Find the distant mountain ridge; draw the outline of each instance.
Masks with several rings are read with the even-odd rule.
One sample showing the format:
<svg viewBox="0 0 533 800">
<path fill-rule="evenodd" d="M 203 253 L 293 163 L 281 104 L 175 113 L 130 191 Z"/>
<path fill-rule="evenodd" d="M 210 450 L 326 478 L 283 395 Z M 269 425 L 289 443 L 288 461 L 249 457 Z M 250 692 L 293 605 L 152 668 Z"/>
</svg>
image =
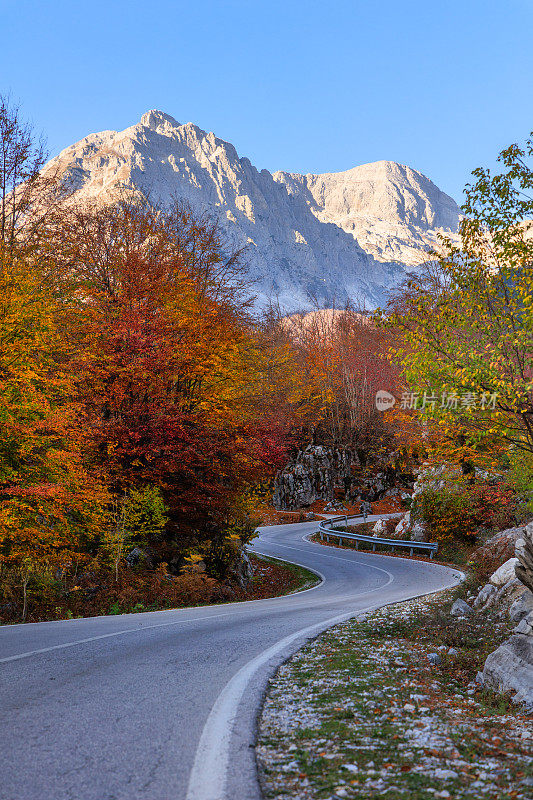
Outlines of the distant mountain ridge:
<svg viewBox="0 0 533 800">
<path fill-rule="evenodd" d="M 309 307 L 311 296 L 324 305 L 342 305 L 348 298 L 365 303 L 370 309 L 383 302 L 386 290 L 399 282 L 407 270 L 420 263 L 427 248 L 436 242 L 436 232 L 455 233 L 460 215 L 456 202 L 417 170 L 387 160 L 359 166 L 345 172 L 304 175 L 256 169 L 246 157 L 240 157 L 232 145 L 190 123 L 180 124 L 170 115 L 154 110 L 144 113 L 139 123 L 121 132 L 107 131 L 92 134 L 62 151 L 46 168 L 58 168 L 67 180 L 75 199 L 110 199 L 124 186 L 142 191 L 164 204 L 176 197 L 189 204 L 194 211 L 216 217 L 233 247 L 247 246 L 246 260 L 255 283 L 259 306 L 277 300 L 285 311 Z"/>
</svg>

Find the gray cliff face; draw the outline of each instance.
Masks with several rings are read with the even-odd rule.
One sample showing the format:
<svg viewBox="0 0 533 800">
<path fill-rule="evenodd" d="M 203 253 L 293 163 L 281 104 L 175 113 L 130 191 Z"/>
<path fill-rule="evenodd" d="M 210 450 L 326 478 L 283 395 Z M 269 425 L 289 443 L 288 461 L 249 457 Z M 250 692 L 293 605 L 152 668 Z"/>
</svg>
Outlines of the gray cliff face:
<svg viewBox="0 0 533 800">
<path fill-rule="evenodd" d="M 334 499 L 334 489 L 343 487 L 345 478 L 349 478 L 351 470 L 351 454 L 346 450 L 326 447 L 319 445 L 310 445 L 303 450 L 300 450 L 284 469 L 279 472 L 276 478 L 273 502 L 275 508 L 281 510 L 293 510 L 308 506 L 319 499 L 330 501 Z"/>
<path fill-rule="evenodd" d="M 245 247 L 251 277 L 255 279 L 259 306 L 275 300 L 287 311 L 310 306 L 310 295 L 326 305 L 343 305 L 348 298 L 364 302 L 370 309 L 383 302 L 386 290 L 399 282 L 407 271 L 421 263 L 428 248 L 435 244 L 438 230 L 452 235 L 458 228 L 459 207 L 426 177 L 412 168 L 387 161 L 359 166 L 345 172 L 316 175 L 302 175 L 256 169 L 246 157 L 239 157 L 234 147 L 191 123 L 181 124 L 161 111 L 148 111 L 136 125 L 121 132 L 107 131 L 90 135 L 60 153 L 47 167 L 63 174 L 76 200 L 112 199 L 123 188 L 139 190 L 165 205 L 175 198 L 188 204 L 194 211 L 217 219 L 232 247 Z"/>
<path fill-rule="evenodd" d="M 521 537 L 516 540 L 516 551 L 517 562 L 515 566 L 516 578 L 533 593 L 533 522 L 530 522 L 525 528 Z"/>
</svg>

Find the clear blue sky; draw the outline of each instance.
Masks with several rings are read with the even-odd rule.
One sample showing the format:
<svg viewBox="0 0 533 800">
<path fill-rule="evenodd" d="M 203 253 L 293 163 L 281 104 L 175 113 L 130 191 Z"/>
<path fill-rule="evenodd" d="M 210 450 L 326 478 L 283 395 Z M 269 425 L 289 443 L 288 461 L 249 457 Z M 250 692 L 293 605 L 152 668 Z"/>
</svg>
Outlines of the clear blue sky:
<svg viewBox="0 0 533 800">
<path fill-rule="evenodd" d="M 45 132 L 52 155 L 90 132 L 129 127 L 149 108 L 161 108 L 181 122 L 191 121 L 231 142 L 260 169 L 312 172 L 338 171 L 379 159 L 393 159 L 420 169 L 460 202 L 462 189 L 474 166 L 491 163 L 501 147 L 524 138 L 533 127 L 533 0 L 282 0 L 89 0 L 0 0 L 2 43 L 0 51 L 0 92 L 11 92 L 37 128 Z"/>
</svg>

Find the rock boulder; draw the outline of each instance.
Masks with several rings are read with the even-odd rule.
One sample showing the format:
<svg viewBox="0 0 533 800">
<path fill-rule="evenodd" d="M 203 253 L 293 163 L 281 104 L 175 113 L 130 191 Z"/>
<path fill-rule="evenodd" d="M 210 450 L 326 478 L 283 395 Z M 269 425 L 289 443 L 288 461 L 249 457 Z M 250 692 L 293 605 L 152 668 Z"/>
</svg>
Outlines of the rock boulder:
<svg viewBox="0 0 533 800">
<path fill-rule="evenodd" d="M 512 602 L 509 611 L 512 620 L 518 623 L 511 637 L 488 657 L 481 676 L 484 684 L 502 692 L 512 691 L 516 702 L 524 704 L 529 710 L 533 711 L 533 531 L 533 523 L 529 523 L 516 542 L 516 558 L 510 559 L 491 576 L 491 583 L 497 587 L 497 598 L 511 598 Z"/>
<path fill-rule="evenodd" d="M 528 709 L 533 711 L 533 637 L 531 633 L 531 627 L 524 618 L 518 627 L 528 628 L 526 632 L 515 630 L 512 636 L 487 658 L 482 675 L 484 684 L 489 686 L 500 692 L 515 692 L 515 701 L 524 704 Z"/>
<path fill-rule="evenodd" d="M 502 587 L 515 577 L 515 567 L 518 562 L 517 558 L 514 557 L 509 559 L 496 570 L 490 577 L 490 583 L 497 587 Z"/>
<path fill-rule="evenodd" d="M 315 501 L 320 499 L 330 501 L 334 499 L 334 488 L 344 488 L 345 482 L 350 479 L 352 458 L 350 451 L 338 448 L 330 448 L 319 445 L 310 445 L 303 450 L 298 451 L 285 468 L 279 472 L 276 477 L 273 498 L 274 507 L 279 510 L 293 510 L 311 505 Z"/>
<path fill-rule="evenodd" d="M 465 616 L 469 615 L 473 613 L 473 609 L 469 604 L 462 600 L 458 598 L 453 604 L 450 612 L 452 616 Z"/>
</svg>

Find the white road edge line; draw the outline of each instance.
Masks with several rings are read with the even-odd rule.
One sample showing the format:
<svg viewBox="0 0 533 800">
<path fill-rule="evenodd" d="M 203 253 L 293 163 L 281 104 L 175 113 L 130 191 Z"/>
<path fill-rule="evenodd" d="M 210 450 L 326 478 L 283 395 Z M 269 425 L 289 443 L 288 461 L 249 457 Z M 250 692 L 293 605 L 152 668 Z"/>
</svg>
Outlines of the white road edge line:
<svg viewBox="0 0 533 800">
<path fill-rule="evenodd" d="M 171 622 L 162 623 L 155 625 L 144 625 L 140 627 L 123 630 L 77 640 L 48 647 L 25 652 L 8 657 L 0 658 L 0 664 L 14 661 L 37 655 L 68 648 L 108 638 L 124 635 L 128 633 L 136 633 L 143 631 L 182 624 L 188 624 L 194 622 L 201 622 L 208 619 L 230 616 L 231 612 L 230 613 L 207 615 L 186 620 L 181 619 Z M 278 598 L 264 598 L 265 601 L 272 600 L 283 599 L 294 594 L 302 594 L 319 588 L 326 580 L 325 576 L 317 571 L 298 563 L 284 559 L 277 558 L 276 560 L 297 565 L 309 569 L 309 571 L 314 572 L 320 577 L 322 582 L 314 586 L 300 592 L 291 593 L 291 595 L 283 595 Z M 239 600 L 238 603 L 226 603 L 221 605 L 227 606 L 233 606 L 244 602 Z M 169 609 L 164 611 L 180 611 L 186 609 Z M 275 559 L 276 557 L 261 553 L 257 553 Z M 3 626 L 1 627 L 11 628 L 15 626 Z M 337 558 L 331 555 L 330 558 Z M 255 602 L 253 601 L 243 601 L 246 602 Z M 73 620 L 66 620 L 69 622 Z"/>
<path fill-rule="evenodd" d="M 80 645 L 108 638 L 124 635 L 128 633 L 136 633 L 143 631 L 182 624 L 189 624 L 193 622 L 201 622 L 204 620 L 230 616 L 231 612 L 196 617 L 186 620 L 181 619 L 170 622 L 161 623 L 156 625 L 144 625 L 140 627 L 123 630 L 77 640 L 48 647 L 25 652 L 8 657 L 0 658 L 0 664 L 12 662 L 33 656 Z M 290 593 L 296 595 L 315 590 L 326 580 L 325 576 L 317 571 L 298 563 L 284 559 L 277 558 L 276 560 L 301 566 L 316 574 L 320 577 L 322 582 L 314 586 L 300 592 Z M 283 595 L 278 598 L 265 598 L 266 601 L 286 598 L 291 595 Z M 237 605 L 237 603 L 228 603 L 222 605 L 227 606 Z M 275 559 L 276 557 L 261 553 L 257 553 Z M 168 609 L 168 611 L 180 611 L 183 609 Z M 330 558 L 340 558 L 331 555 Z M 4 626 L 10 628 L 13 626 Z"/>
<path fill-rule="evenodd" d="M 393 578 L 392 574 L 387 570 L 383 568 L 375 566 L 375 565 L 362 562 L 357 559 L 346 558 L 341 556 L 337 556 L 324 553 L 320 557 L 332 560 L 337 560 L 346 561 L 352 563 L 357 563 L 373 570 L 385 573 L 390 579 L 385 586 L 387 586 Z M 301 553 L 303 551 L 297 547 L 276 543 L 276 547 L 294 550 Z M 298 563 L 282 559 L 290 563 Z M 305 568 L 312 570 L 309 566 Z M 365 592 L 360 595 L 365 594 L 369 592 Z M 311 587 L 315 589 L 319 587 Z M 377 591 L 374 589 L 370 591 Z M 301 566 L 303 565 L 299 564 L 297 565 Z M 383 588 L 382 586 L 377 588 Z M 310 591 L 310 589 L 304 591 Z"/>
<path fill-rule="evenodd" d="M 365 612 L 379 608 L 379 604 L 346 613 L 302 629 L 295 633 L 284 638 L 244 665 L 230 680 L 217 698 L 205 723 L 197 748 L 189 780 L 188 788 L 185 800 L 227 800 L 226 787 L 232 732 L 239 705 L 248 683 L 257 671 L 272 658 L 299 638 L 311 636 Z M 425 595 L 415 594 L 392 603 L 404 602 Z M 385 587 L 395 579 L 389 572 L 390 578 Z M 449 588 L 452 584 L 429 593 Z M 373 568 L 384 572 L 388 571 L 375 567 Z M 453 575 L 456 580 L 462 580 Z"/>
<path fill-rule="evenodd" d="M 26 652 L 7 657 L 0 658 L 0 664 L 12 662 L 33 656 L 80 645 L 108 638 L 124 635 L 128 633 L 136 633 L 143 631 L 182 624 L 189 624 L 193 622 L 200 622 L 204 620 L 228 616 L 232 612 L 226 613 L 207 615 L 186 620 L 181 619 L 171 622 L 167 622 L 154 625 L 144 625 L 140 627 L 123 630 L 86 638 Z M 283 561 L 304 567 L 317 574 L 323 582 L 300 592 L 290 593 L 296 595 L 315 590 L 321 586 L 326 579 L 324 575 L 313 569 L 304 565 L 285 559 L 278 558 L 277 561 Z M 283 599 L 291 595 L 283 595 L 278 598 L 265 598 L 266 601 L 271 600 Z M 349 560 L 340 557 L 328 556 L 338 560 Z M 228 603 L 222 605 L 227 606 L 237 605 L 237 603 Z M 180 611 L 183 609 L 168 609 L 168 611 Z M 259 553 L 268 557 L 277 558 L 267 554 Z M 372 568 L 379 570 L 376 566 Z M 10 628 L 14 626 L 4 626 Z M 391 578 L 390 573 L 387 573 Z M 244 601 L 237 601 L 241 603 Z"/>
<path fill-rule="evenodd" d="M 320 579 L 322 583 L 326 581 L 325 575 L 315 568 L 310 567 L 295 561 L 290 560 L 271 555 L 254 549 L 249 551 L 250 552 L 282 563 L 286 563 L 301 567 L 316 575 Z M 288 595 L 283 595 L 280 597 L 286 597 L 295 594 L 303 594 L 306 592 L 312 591 L 320 586 L 322 584 L 320 583 L 316 585 L 302 590 L 296 590 Z M 272 600 L 276 598 L 268 598 Z"/>
<path fill-rule="evenodd" d="M 226 685 L 218 697 L 206 721 L 199 741 L 189 781 L 186 800 L 226 800 L 226 782 L 229 759 L 229 752 L 233 726 L 240 701 L 249 682 L 257 670 L 297 639 L 317 633 L 374 607 L 370 607 L 343 614 L 302 629 L 284 638 L 244 665 Z"/>
<path fill-rule="evenodd" d="M 171 622 L 162 623 L 157 625 L 148 625 L 109 633 L 39 649 L 22 653 L 8 657 L 0 658 L 0 664 L 12 662 L 33 656 L 80 645 L 104 639 L 147 630 L 184 624 L 222 617 L 230 615 L 228 614 L 215 614 L 184 620 L 182 619 Z M 316 573 L 322 579 L 322 583 L 308 589 L 282 596 L 278 598 L 265 598 L 265 601 L 272 600 L 281 599 L 280 600 L 292 595 L 298 596 L 300 594 L 318 589 L 326 580 L 325 576 L 317 570 L 303 564 L 285 559 L 277 559 L 284 562 L 295 564 Z M 374 570 L 383 572 L 389 576 L 389 580 L 384 586 L 389 585 L 393 578 L 390 572 L 374 565 L 364 564 Z M 322 556 L 334 560 L 352 561 L 352 559 L 347 559 L 340 556 L 326 555 Z M 293 549 L 299 552 L 298 548 L 277 544 L 276 546 L 282 547 L 286 549 Z M 258 552 L 258 555 L 262 555 L 276 559 L 277 557 L 267 554 Z M 234 603 L 222 604 L 227 606 L 238 605 Z M 182 609 L 169 609 L 164 612 L 180 610 Z M 305 541 L 308 538 L 306 534 L 301 539 Z M 0 626 L 3 627 L 12 628 L 16 626 Z M 459 574 L 464 580 L 464 573 Z M 364 594 L 371 593 L 374 589 L 369 592 L 361 593 Z M 254 601 L 260 603 L 264 601 Z M 337 601 L 342 598 L 336 598 Z"/>
<path fill-rule="evenodd" d="M 232 730 L 240 701 L 249 682 L 258 669 L 297 639 L 312 635 L 376 607 L 375 605 L 354 611 L 354 610 L 304 628 L 282 639 L 247 663 L 233 676 L 219 695 L 213 706 L 202 731 L 190 775 L 186 800 L 225 800 L 225 790 Z M 386 570 L 376 567 L 370 568 L 388 574 L 388 580 L 380 589 L 384 588 L 394 581 L 394 576 Z M 375 592 L 375 588 L 359 594 L 361 596 Z M 336 560 L 348 560 L 341 557 L 329 556 Z"/>
</svg>

